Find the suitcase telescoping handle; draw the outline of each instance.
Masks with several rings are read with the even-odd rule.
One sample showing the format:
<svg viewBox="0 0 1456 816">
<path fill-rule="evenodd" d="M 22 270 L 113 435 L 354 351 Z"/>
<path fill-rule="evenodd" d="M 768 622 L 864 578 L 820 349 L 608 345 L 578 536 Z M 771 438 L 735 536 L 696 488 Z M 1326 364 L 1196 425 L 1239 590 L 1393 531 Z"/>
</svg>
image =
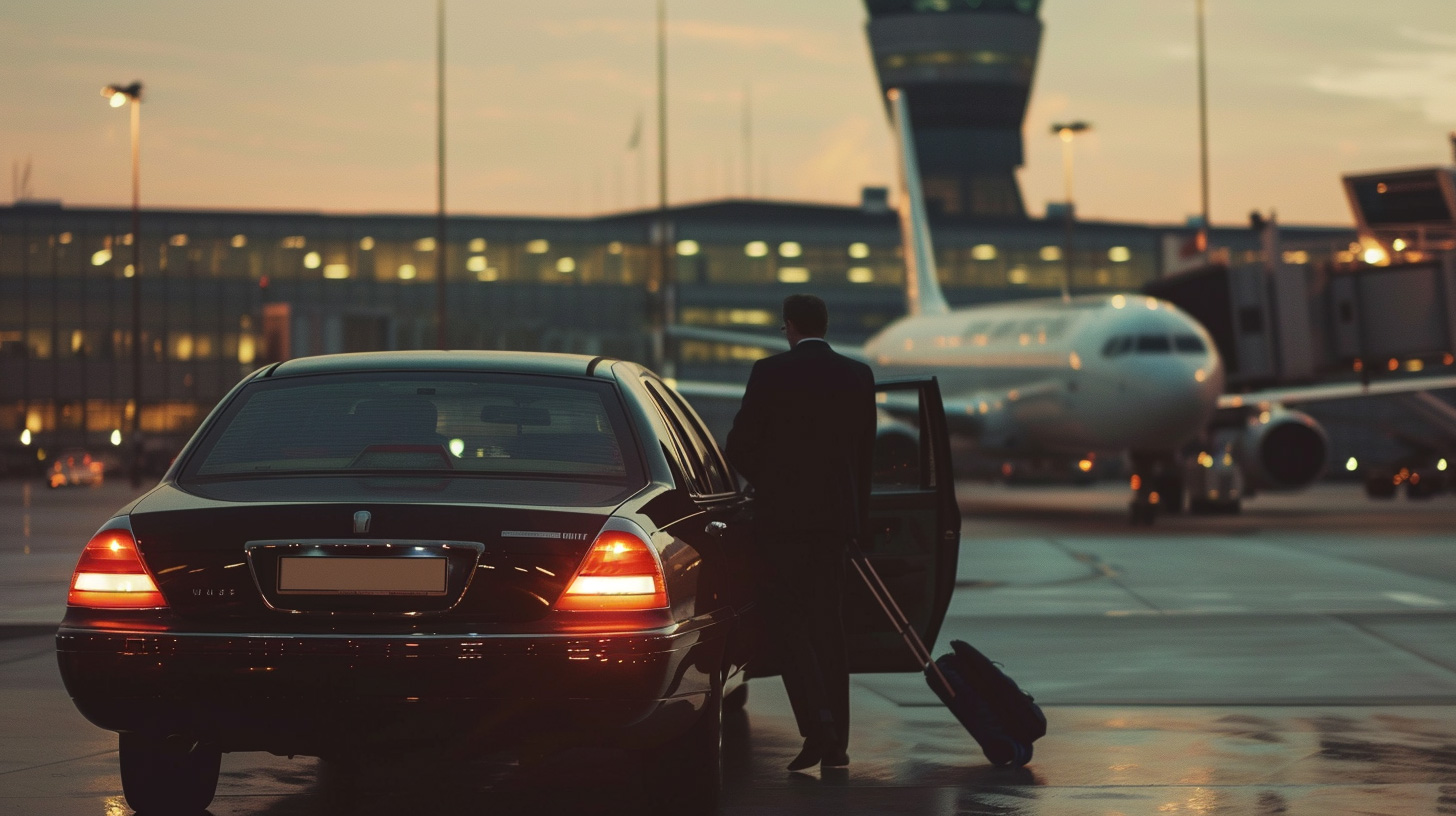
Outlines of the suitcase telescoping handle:
<svg viewBox="0 0 1456 816">
<path fill-rule="evenodd" d="M 915 659 L 925 670 L 932 671 L 951 698 L 956 696 L 955 689 L 945 676 L 915 629 L 896 602 L 876 570 L 863 554 L 856 552 L 850 558 L 851 564 L 861 577 L 870 593 L 875 599 L 890 621 L 892 626 L 901 637 Z"/>
</svg>

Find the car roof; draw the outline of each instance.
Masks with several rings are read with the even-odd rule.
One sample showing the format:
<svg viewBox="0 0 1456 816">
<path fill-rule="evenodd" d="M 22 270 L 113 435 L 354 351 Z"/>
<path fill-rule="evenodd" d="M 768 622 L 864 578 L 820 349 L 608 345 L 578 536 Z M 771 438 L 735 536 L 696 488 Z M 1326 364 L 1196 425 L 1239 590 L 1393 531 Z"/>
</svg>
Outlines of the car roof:
<svg viewBox="0 0 1456 816">
<path fill-rule="evenodd" d="M 262 376 L 268 377 L 379 371 L 461 371 L 542 374 L 562 376 L 593 376 L 611 379 L 611 358 L 589 355 L 535 352 L 464 350 L 454 351 L 419 350 L 336 354 L 297 358 L 280 363 Z"/>
</svg>

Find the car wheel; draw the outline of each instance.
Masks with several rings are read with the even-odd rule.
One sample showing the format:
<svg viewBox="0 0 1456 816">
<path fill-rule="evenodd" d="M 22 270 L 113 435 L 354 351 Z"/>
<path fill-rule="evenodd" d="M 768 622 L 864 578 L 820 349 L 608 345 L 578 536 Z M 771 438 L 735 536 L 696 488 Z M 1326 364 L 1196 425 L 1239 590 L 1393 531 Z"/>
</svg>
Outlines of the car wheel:
<svg viewBox="0 0 1456 816">
<path fill-rule="evenodd" d="M 724 707 L 725 711 L 730 712 L 740 711 L 744 709 L 748 700 L 749 690 L 747 681 L 745 680 L 731 693 L 725 696 L 724 701 Z"/>
<path fill-rule="evenodd" d="M 119 738 L 119 765 L 125 799 L 133 809 L 151 816 L 194 816 L 202 812 L 213 801 L 219 776 L 221 751 L 199 747 L 190 751 L 168 745 L 162 739 L 134 733 L 122 733 Z"/>
<path fill-rule="evenodd" d="M 691 728 L 682 736 L 648 752 L 645 758 L 645 793 L 654 811 L 684 816 L 704 816 L 717 813 L 722 780 L 724 699 L 721 678 L 715 678 L 704 708 Z"/>
</svg>

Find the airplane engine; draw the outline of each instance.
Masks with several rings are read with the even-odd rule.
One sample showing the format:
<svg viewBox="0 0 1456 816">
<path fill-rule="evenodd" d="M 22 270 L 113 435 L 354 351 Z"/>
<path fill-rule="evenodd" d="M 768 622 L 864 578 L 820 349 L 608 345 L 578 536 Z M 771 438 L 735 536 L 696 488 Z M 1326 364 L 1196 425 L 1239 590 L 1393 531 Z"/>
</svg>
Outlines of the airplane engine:
<svg viewBox="0 0 1456 816">
<path fill-rule="evenodd" d="M 920 437 L 918 429 L 911 425 L 882 413 L 877 423 L 873 457 L 873 479 L 876 484 L 896 484 L 919 485 L 921 479 L 919 471 L 919 455 Z"/>
<path fill-rule="evenodd" d="M 1294 490 L 1308 486 L 1324 471 L 1328 452 L 1328 441 L 1326 433 L 1316 420 L 1306 414 L 1281 408 L 1260 413 L 1250 418 L 1236 442 L 1237 457 L 1249 488 L 1269 490 Z"/>
</svg>

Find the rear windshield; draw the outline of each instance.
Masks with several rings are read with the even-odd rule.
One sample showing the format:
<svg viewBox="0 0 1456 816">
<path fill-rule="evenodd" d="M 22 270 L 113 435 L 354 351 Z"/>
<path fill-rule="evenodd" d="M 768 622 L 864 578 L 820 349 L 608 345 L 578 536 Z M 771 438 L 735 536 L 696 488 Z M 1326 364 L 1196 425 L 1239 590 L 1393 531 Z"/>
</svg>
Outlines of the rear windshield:
<svg viewBox="0 0 1456 816">
<path fill-rule="evenodd" d="M 250 384 L 207 431 L 181 477 L 200 481 L 273 475 L 405 475 L 540 478 L 598 481 L 624 485 L 641 483 L 644 473 L 613 384 L 551 376 L 381 372 L 263 380 Z"/>
</svg>

